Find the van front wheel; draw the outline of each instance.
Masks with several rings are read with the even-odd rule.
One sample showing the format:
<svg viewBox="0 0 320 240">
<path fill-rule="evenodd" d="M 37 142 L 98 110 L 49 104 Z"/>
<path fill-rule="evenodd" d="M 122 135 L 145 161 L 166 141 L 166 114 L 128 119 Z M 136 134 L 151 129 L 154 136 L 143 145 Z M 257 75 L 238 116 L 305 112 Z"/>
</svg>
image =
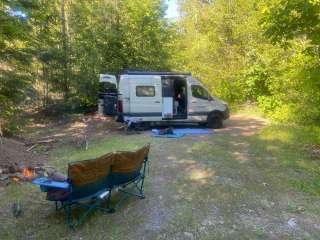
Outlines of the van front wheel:
<svg viewBox="0 0 320 240">
<path fill-rule="evenodd" d="M 222 117 L 217 114 L 211 114 L 210 116 L 209 114 L 207 126 L 210 128 L 217 129 L 222 128 L 223 126 L 223 121 Z"/>
</svg>

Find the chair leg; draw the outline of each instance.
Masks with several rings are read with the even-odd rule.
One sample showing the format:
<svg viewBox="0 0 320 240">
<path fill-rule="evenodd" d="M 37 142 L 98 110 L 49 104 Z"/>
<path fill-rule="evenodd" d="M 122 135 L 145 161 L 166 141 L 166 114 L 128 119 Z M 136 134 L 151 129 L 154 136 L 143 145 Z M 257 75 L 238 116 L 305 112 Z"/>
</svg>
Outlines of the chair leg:
<svg viewBox="0 0 320 240">
<path fill-rule="evenodd" d="M 142 178 L 134 182 L 133 183 L 133 189 L 130 191 L 124 190 L 124 188 L 117 190 L 127 195 L 131 196 L 135 196 L 140 198 L 143 199 L 145 198 L 143 189 L 143 185 Z M 140 187 L 139 185 L 140 183 Z"/>
<path fill-rule="evenodd" d="M 83 222 L 90 214 L 92 212 L 96 209 L 98 209 L 101 204 L 101 200 L 99 199 L 95 199 L 94 203 L 92 203 L 88 205 L 82 205 L 83 206 L 86 208 L 85 212 L 78 217 L 76 225 L 79 225 L 83 223 Z M 81 206 L 81 204 L 79 205 Z"/>
<path fill-rule="evenodd" d="M 107 209 L 108 213 L 114 213 L 115 211 L 115 210 L 112 206 L 111 199 L 112 193 L 112 189 L 110 189 L 110 190 L 107 201 L 107 205 L 108 211 Z"/>
<path fill-rule="evenodd" d="M 74 229 L 75 226 L 73 222 L 72 211 L 71 205 L 70 204 L 66 204 L 64 207 L 66 213 L 67 221 L 68 226 L 72 229 Z"/>
<path fill-rule="evenodd" d="M 145 198 L 144 191 L 144 182 L 146 171 L 146 165 L 148 164 L 147 160 L 149 159 L 146 158 L 143 165 L 143 170 L 141 176 L 141 180 L 140 189 L 139 189 L 141 197 L 139 197 L 143 199 Z"/>
<path fill-rule="evenodd" d="M 64 208 L 64 203 L 62 201 L 55 201 L 55 210 L 58 211 Z M 60 204 L 58 203 L 60 202 Z"/>
<path fill-rule="evenodd" d="M 144 185 L 144 177 L 143 175 L 141 182 L 139 190 L 141 197 L 139 198 L 144 199 L 145 198 L 144 191 L 144 187 L 143 189 Z"/>
</svg>

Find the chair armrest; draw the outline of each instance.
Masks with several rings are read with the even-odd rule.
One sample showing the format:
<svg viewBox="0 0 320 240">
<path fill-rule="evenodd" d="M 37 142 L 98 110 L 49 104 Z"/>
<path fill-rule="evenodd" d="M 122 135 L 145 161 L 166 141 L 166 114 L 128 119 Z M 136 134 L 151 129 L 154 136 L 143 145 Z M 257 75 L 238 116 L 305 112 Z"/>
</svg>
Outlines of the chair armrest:
<svg viewBox="0 0 320 240">
<path fill-rule="evenodd" d="M 71 186 L 69 182 L 65 181 L 66 182 L 60 182 L 51 180 L 45 177 L 40 177 L 42 178 L 37 178 L 32 181 L 32 184 L 39 185 L 41 187 L 51 188 L 65 190 L 70 190 Z"/>
</svg>

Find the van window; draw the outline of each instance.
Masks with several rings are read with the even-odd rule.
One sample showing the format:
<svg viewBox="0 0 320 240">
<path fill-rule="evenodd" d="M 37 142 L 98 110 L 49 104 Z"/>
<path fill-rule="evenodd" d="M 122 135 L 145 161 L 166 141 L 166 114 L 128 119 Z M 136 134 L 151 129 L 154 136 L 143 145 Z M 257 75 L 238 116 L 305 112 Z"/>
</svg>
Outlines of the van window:
<svg viewBox="0 0 320 240">
<path fill-rule="evenodd" d="M 136 86 L 136 96 L 139 97 L 154 97 L 155 95 L 155 87 L 153 86 Z"/>
<path fill-rule="evenodd" d="M 101 93 L 112 92 L 116 92 L 117 90 L 116 84 L 108 82 L 100 82 L 99 85 L 99 90 Z"/>
<path fill-rule="evenodd" d="M 210 96 L 207 90 L 202 87 L 203 86 L 197 85 L 192 85 L 191 88 L 192 92 L 192 96 L 196 98 L 198 98 L 208 100 L 210 99 Z"/>
</svg>

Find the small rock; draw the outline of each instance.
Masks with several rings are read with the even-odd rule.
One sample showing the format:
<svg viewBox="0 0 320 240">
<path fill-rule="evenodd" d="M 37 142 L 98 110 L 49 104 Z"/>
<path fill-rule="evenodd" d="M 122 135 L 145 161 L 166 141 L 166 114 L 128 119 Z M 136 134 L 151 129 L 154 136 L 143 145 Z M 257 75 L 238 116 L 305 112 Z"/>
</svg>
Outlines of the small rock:
<svg viewBox="0 0 320 240">
<path fill-rule="evenodd" d="M 0 181 L 5 181 L 9 179 L 9 176 L 7 175 L 1 175 L 0 177 Z"/>
<path fill-rule="evenodd" d="M 225 223 L 223 222 L 225 221 L 221 220 L 218 222 L 222 225 Z"/>
<path fill-rule="evenodd" d="M 8 178 L 7 180 L 1 181 L 0 182 L 0 187 L 4 187 L 8 186 L 11 182 Z"/>
<path fill-rule="evenodd" d="M 213 225 L 213 222 L 209 219 L 205 219 L 201 224 L 205 226 L 209 226 Z"/>
<path fill-rule="evenodd" d="M 14 203 L 12 205 L 12 210 L 14 217 L 18 218 L 22 213 L 22 209 L 20 203 L 18 202 Z"/>
<path fill-rule="evenodd" d="M 304 212 L 305 210 L 306 209 L 302 206 L 298 206 L 297 208 L 297 212 L 300 213 Z"/>
<path fill-rule="evenodd" d="M 232 225 L 232 228 L 235 230 L 237 230 L 237 226 L 235 225 L 236 224 Z"/>
<path fill-rule="evenodd" d="M 184 236 L 190 238 L 188 239 L 193 239 L 193 234 L 189 232 L 184 232 Z"/>
<path fill-rule="evenodd" d="M 288 221 L 288 225 L 292 228 L 296 228 L 297 226 L 297 220 L 294 218 L 290 218 Z"/>
<path fill-rule="evenodd" d="M 10 173 L 15 173 L 19 171 L 19 169 L 16 163 L 13 164 L 8 167 L 9 174 Z"/>
<path fill-rule="evenodd" d="M 268 185 L 268 183 L 264 182 L 261 184 L 265 187 L 269 186 Z"/>
</svg>

